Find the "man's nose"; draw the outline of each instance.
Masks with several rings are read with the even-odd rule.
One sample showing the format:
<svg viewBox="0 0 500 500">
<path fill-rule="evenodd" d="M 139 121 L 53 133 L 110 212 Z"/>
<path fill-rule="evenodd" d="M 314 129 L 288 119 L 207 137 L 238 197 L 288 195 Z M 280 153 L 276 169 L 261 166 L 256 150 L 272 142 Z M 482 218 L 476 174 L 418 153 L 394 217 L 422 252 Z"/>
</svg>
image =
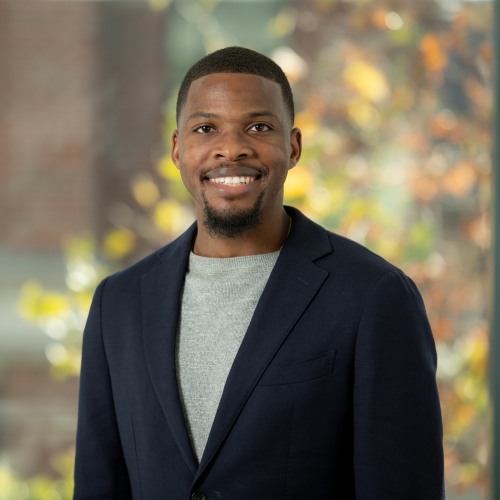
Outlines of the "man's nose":
<svg viewBox="0 0 500 500">
<path fill-rule="evenodd" d="M 238 131 L 228 131 L 221 135 L 219 140 L 215 146 L 214 151 L 214 157 L 219 160 L 235 161 L 251 157 L 254 153 L 249 140 L 245 133 Z"/>
</svg>

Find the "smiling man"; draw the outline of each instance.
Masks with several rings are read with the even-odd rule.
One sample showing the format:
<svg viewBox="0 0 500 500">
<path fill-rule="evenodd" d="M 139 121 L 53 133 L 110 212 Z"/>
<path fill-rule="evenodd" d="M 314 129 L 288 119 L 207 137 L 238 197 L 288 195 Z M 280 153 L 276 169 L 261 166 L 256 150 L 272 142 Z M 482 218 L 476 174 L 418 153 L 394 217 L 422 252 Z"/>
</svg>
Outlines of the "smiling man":
<svg viewBox="0 0 500 500">
<path fill-rule="evenodd" d="M 271 59 L 245 48 L 231 47 L 207 55 L 189 70 L 180 88 L 177 105 L 177 128 L 172 137 L 172 157 L 196 206 L 196 222 L 176 240 L 131 267 L 104 280 L 96 291 L 84 336 L 75 476 L 75 499 L 261 500 L 358 499 L 434 500 L 444 498 L 441 418 L 435 378 L 436 353 L 423 302 L 413 282 L 400 270 L 358 244 L 325 230 L 291 207 L 283 207 L 283 188 L 288 172 L 301 158 L 301 133 L 294 125 L 294 105 L 290 86 L 282 70 Z"/>
</svg>

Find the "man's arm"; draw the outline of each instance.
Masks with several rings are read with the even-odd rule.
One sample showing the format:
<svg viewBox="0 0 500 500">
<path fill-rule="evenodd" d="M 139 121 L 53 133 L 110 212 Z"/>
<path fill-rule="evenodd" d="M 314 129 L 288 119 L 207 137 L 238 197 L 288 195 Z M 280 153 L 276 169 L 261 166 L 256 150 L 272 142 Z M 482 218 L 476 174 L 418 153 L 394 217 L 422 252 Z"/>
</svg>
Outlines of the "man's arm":
<svg viewBox="0 0 500 500">
<path fill-rule="evenodd" d="M 104 280 L 97 288 L 84 332 L 77 433 L 74 500 L 91 499 L 114 499 L 125 500 L 131 497 L 128 475 L 120 441 L 115 413 L 109 370 L 102 338 L 101 311 L 102 294 L 106 283 Z"/>
<path fill-rule="evenodd" d="M 356 349 L 354 407 L 354 458 L 356 499 L 438 500 L 444 498 L 443 473 L 442 424 L 435 374 L 437 361 L 434 342 L 421 297 L 413 282 L 400 272 L 390 272 L 381 278 L 367 301 L 359 327 Z"/>
</svg>

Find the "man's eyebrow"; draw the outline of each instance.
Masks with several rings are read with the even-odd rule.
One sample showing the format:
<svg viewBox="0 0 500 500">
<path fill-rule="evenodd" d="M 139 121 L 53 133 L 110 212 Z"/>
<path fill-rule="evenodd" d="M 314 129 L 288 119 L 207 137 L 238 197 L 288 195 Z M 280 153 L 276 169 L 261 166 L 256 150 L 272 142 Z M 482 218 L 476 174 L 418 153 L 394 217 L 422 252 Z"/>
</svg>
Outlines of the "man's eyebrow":
<svg viewBox="0 0 500 500">
<path fill-rule="evenodd" d="M 199 118 L 214 119 L 218 118 L 218 115 L 213 113 L 197 112 L 190 115 L 189 114 L 188 120 L 194 119 L 195 118 Z"/>
<path fill-rule="evenodd" d="M 278 119 L 277 118 L 279 117 L 274 113 L 270 111 L 264 110 L 262 111 L 258 111 L 250 113 L 244 115 L 245 118 L 253 118 L 270 117 Z"/>
<path fill-rule="evenodd" d="M 249 113 L 243 115 L 243 118 L 250 119 L 266 117 L 271 117 L 277 119 L 279 118 L 275 113 L 265 110 L 257 111 Z M 196 112 L 188 116 L 188 120 L 200 118 L 209 119 L 217 119 L 221 117 L 215 113 L 203 112 Z"/>
</svg>

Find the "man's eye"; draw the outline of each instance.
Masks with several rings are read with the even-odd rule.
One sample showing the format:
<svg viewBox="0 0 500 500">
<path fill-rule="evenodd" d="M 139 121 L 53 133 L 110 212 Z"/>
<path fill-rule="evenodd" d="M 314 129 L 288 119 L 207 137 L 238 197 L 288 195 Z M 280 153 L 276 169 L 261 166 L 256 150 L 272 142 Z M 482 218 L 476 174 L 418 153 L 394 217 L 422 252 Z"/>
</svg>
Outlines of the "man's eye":
<svg viewBox="0 0 500 500">
<path fill-rule="evenodd" d="M 263 123 L 259 123 L 251 126 L 250 129 L 251 131 L 260 132 L 266 132 L 272 129 L 271 128 L 269 125 Z"/>
<path fill-rule="evenodd" d="M 214 127 L 213 127 L 209 125 L 203 125 L 195 129 L 195 133 L 196 132 L 203 134 L 206 134 L 211 132 L 214 131 Z"/>
</svg>

